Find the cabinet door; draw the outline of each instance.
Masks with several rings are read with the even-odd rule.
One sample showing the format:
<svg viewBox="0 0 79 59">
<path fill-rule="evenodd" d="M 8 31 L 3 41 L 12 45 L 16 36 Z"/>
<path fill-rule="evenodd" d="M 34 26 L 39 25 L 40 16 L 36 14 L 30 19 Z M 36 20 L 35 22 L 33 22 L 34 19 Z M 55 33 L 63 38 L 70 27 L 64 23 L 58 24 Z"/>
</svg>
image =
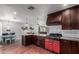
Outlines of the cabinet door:
<svg viewBox="0 0 79 59">
<path fill-rule="evenodd" d="M 51 39 L 45 39 L 45 48 L 51 51 L 53 51 L 53 41 L 52 43 Z"/>
<path fill-rule="evenodd" d="M 53 25 L 60 25 L 61 23 L 61 12 L 62 14 L 61 10 L 60 12 L 53 13 L 48 15 L 47 22 L 46 24 L 50 26 Z"/>
<path fill-rule="evenodd" d="M 56 53 L 60 53 L 60 42 L 56 40 L 50 39 L 45 39 L 45 48 Z"/>
<path fill-rule="evenodd" d="M 33 35 L 31 35 L 31 42 L 32 44 L 36 44 L 37 46 L 37 40 L 38 40 L 37 36 Z"/>
<path fill-rule="evenodd" d="M 22 45 L 26 46 L 25 45 L 25 36 L 22 36 Z"/>
<path fill-rule="evenodd" d="M 77 21 L 78 22 L 77 26 L 79 30 L 79 5 L 77 11 L 78 11 L 77 14 Z"/>
<path fill-rule="evenodd" d="M 78 24 L 78 17 L 77 19 L 78 13 L 78 8 L 76 7 L 72 8 L 71 7 L 70 12 L 71 22 L 70 23 L 71 29 L 78 29 L 79 27 L 77 26 Z"/>
<path fill-rule="evenodd" d="M 31 44 L 31 37 L 29 36 L 25 36 L 25 44 L 26 46 Z"/>
<path fill-rule="evenodd" d="M 71 52 L 72 47 L 71 46 L 70 41 L 66 40 L 63 40 L 62 38 L 61 43 L 61 53 L 66 54 L 70 54 Z"/>
<path fill-rule="evenodd" d="M 77 42 L 77 52 L 79 55 L 79 42 Z"/>
<path fill-rule="evenodd" d="M 49 50 L 49 41 L 50 43 L 49 39 L 45 39 L 45 48 Z"/>
<path fill-rule="evenodd" d="M 43 48 L 45 48 L 45 41 L 43 37 L 40 42 L 40 46 Z"/>
<path fill-rule="evenodd" d="M 45 41 L 44 37 L 40 36 L 37 36 L 37 45 L 43 48 L 45 48 Z"/>
<path fill-rule="evenodd" d="M 70 14 L 70 10 L 66 10 L 62 12 L 62 29 L 71 29 L 70 23 L 71 21 Z"/>
<path fill-rule="evenodd" d="M 77 41 L 71 41 L 71 49 L 72 47 L 71 51 L 74 55 L 75 54 L 79 53 L 78 50 L 78 48 Z M 78 41 L 78 43 L 79 43 L 79 42 Z"/>
<path fill-rule="evenodd" d="M 70 29 L 79 29 L 79 6 L 75 6 L 77 7 L 74 7 L 67 9 L 62 12 L 62 29 L 67 29 L 65 30 Z"/>
<path fill-rule="evenodd" d="M 53 41 L 53 51 L 57 53 L 60 53 L 60 41 L 54 40 Z"/>
</svg>

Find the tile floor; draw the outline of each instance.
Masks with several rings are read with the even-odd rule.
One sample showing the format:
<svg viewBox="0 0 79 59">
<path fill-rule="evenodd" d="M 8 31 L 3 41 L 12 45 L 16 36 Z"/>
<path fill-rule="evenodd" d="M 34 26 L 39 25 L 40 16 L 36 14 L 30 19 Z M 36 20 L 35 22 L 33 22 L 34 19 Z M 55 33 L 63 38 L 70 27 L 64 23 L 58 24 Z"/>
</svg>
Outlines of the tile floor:
<svg viewBox="0 0 79 59">
<path fill-rule="evenodd" d="M 52 53 L 46 50 L 35 45 L 30 45 L 26 47 L 23 46 L 17 43 L 15 43 L 13 44 L 4 46 L 0 45 L 0 54 L 52 54 Z"/>
</svg>

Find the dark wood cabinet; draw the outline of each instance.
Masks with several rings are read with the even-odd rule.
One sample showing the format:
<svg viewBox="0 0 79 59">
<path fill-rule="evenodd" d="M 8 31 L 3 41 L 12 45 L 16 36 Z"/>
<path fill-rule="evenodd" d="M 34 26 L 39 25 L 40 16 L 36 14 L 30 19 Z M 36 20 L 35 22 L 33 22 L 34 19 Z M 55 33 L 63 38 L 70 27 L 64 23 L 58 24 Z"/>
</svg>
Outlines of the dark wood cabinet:
<svg viewBox="0 0 79 59">
<path fill-rule="evenodd" d="M 53 41 L 52 43 L 51 39 L 45 39 L 45 48 L 49 50 L 49 51 L 53 51 Z"/>
<path fill-rule="evenodd" d="M 22 45 L 26 46 L 32 44 L 37 44 L 37 36 L 33 35 L 23 35 L 22 38 Z"/>
<path fill-rule="evenodd" d="M 77 49 L 77 53 L 79 53 L 79 42 L 76 42 L 77 46 L 76 44 Z"/>
<path fill-rule="evenodd" d="M 22 38 L 22 45 L 25 46 L 30 45 L 32 42 L 31 36 L 28 35 L 26 36 L 23 35 Z"/>
<path fill-rule="evenodd" d="M 30 39 L 31 37 L 31 44 L 35 44 L 36 46 L 38 39 L 39 38 L 35 35 L 31 35 Z"/>
<path fill-rule="evenodd" d="M 61 53 L 64 54 L 79 54 L 79 42 L 77 41 L 66 40 L 62 40 L 60 41 L 61 43 L 60 47 L 61 45 Z"/>
<path fill-rule="evenodd" d="M 45 44 L 44 37 L 40 36 L 32 35 L 26 35 L 24 36 L 23 34 L 22 39 L 22 45 L 26 46 L 32 44 L 38 45 L 40 47 L 44 48 L 45 46 Z"/>
<path fill-rule="evenodd" d="M 78 29 L 77 24 L 78 26 L 78 20 L 77 22 L 78 18 L 77 19 L 78 12 L 78 8 L 76 7 L 72 8 L 70 10 L 70 16 L 71 22 L 70 23 L 71 29 Z"/>
<path fill-rule="evenodd" d="M 61 12 L 57 12 L 55 13 L 49 14 L 47 20 L 46 24 L 49 26 L 54 25 L 60 25 L 61 23 Z"/>
<path fill-rule="evenodd" d="M 79 29 L 79 5 L 78 5 L 76 6 L 75 6 L 62 10 L 48 15 L 47 22 L 45 23 L 49 26 L 56 25 L 62 25 L 62 29 L 65 30 Z"/>
<path fill-rule="evenodd" d="M 75 29 L 79 29 L 79 16 L 78 18 L 79 14 L 79 6 L 74 6 L 76 7 L 69 8 L 63 11 L 62 12 L 62 29 L 68 30 L 72 29 L 70 30 Z"/>
<path fill-rule="evenodd" d="M 55 53 L 68 54 L 79 54 L 79 41 L 75 41 L 64 39 L 48 38 L 47 36 L 47 38 L 45 37 L 33 35 L 26 35 L 24 36 L 23 34 L 22 39 L 22 45 L 25 46 L 32 44 L 34 44 L 38 46 L 46 49 L 50 51 Z M 75 39 L 74 38 L 74 40 L 75 40 Z"/>
<path fill-rule="evenodd" d="M 70 41 L 65 40 L 61 40 L 61 53 L 64 53 L 62 54 L 66 53 L 69 54 L 67 53 L 71 53 L 71 48 L 72 50 L 71 46 Z"/>
<path fill-rule="evenodd" d="M 37 36 L 38 40 L 37 38 L 37 45 L 40 47 L 45 48 L 45 42 L 44 37 L 40 36 Z"/>
<path fill-rule="evenodd" d="M 62 21 L 61 19 L 62 23 L 62 29 L 71 29 L 70 23 L 71 21 L 70 14 L 70 10 L 64 10 L 66 11 L 62 12 Z"/>
</svg>

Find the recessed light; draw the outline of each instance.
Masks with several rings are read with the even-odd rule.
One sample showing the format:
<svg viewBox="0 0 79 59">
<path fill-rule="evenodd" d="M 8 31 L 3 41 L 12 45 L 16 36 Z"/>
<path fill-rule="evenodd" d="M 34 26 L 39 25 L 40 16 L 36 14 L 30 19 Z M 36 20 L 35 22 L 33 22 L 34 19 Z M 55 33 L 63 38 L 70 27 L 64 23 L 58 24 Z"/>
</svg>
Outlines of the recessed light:
<svg viewBox="0 0 79 59">
<path fill-rule="evenodd" d="M 16 15 L 16 12 L 14 12 L 12 13 Z"/>
<path fill-rule="evenodd" d="M 29 6 L 28 9 L 30 10 L 34 10 L 36 8 L 33 6 Z"/>
<path fill-rule="evenodd" d="M 63 6 L 67 6 L 69 4 L 63 4 Z"/>
</svg>

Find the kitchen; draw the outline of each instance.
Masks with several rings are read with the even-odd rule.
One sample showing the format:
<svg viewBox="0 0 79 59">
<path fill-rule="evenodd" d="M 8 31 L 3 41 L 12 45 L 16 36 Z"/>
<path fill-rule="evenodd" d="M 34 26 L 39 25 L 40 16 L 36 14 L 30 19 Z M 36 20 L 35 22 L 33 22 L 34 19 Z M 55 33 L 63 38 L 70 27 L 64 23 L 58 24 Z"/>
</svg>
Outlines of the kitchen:
<svg viewBox="0 0 79 59">
<path fill-rule="evenodd" d="M 23 53 L 30 54 L 28 53 L 32 54 L 36 53 L 37 54 L 78 54 L 79 52 L 79 5 L 73 4 L 67 4 L 69 5 L 65 4 L 26 4 L 22 5 L 18 4 L 11 5 L 5 4 L 7 5 L 0 5 L 1 8 L 0 13 L 1 13 L 0 16 L 0 30 L 1 34 L 0 32 L 1 39 L 0 37 L 1 44 L 1 48 L 6 48 L 5 52 L 4 50 L 2 51 L 1 49 L 0 53 L 4 53 L 2 54 L 8 53 L 12 53 L 12 54 L 17 52 L 17 53 L 21 54 Z M 15 33 L 14 37 L 10 34 L 10 36 L 9 36 L 7 41 L 6 36 L 1 35 L 6 33 Z M 21 47 L 19 48 L 17 44 L 17 42 L 19 42 Z M 8 51 L 9 49 L 10 48 L 12 48 L 15 47 L 13 48 L 17 50 L 12 50 Z M 39 50 L 37 52 L 33 51 L 33 49 Z M 13 39 L 10 37 L 13 37 L 15 40 L 12 41 L 11 39 Z M 29 52 L 27 51 L 25 50 L 29 50 Z M 27 48 L 28 46 L 29 48 L 29 49 Z M 3 39 L 4 37 L 4 41 Z M 6 47 L 10 47 L 8 48 Z"/>
</svg>

